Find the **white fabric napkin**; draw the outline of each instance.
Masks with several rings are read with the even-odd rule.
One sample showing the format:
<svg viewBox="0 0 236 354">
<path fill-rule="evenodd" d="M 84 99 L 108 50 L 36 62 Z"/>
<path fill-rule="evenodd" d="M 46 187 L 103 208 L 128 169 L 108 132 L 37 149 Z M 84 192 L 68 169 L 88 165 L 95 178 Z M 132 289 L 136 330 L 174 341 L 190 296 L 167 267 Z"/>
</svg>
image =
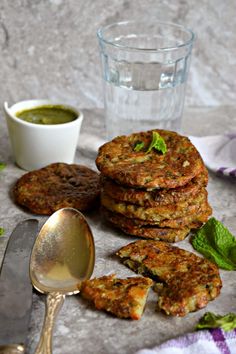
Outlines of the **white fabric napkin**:
<svg viewBox="0 0 236 354">
<path fill-rule="evenodd" d="M 144 349 L 140 350 L 135 354 L 236 354 L 236 329 L 229 332 L 225 332 L 220 329 L 213 329 L 211 330 L 202 330 L 179 337 L 168 341 L 159 346 L 155 347 L 151 349 Z"/>
<path fill-rule="evenodd" d="M 197 137 L 191 136 L 189 137 L 191 141 L 199 151 L 207 167 L 214 172 L 227 176 L 236 177 L 236 131 L 235 133 L 224 135 Z"/>
</svg>

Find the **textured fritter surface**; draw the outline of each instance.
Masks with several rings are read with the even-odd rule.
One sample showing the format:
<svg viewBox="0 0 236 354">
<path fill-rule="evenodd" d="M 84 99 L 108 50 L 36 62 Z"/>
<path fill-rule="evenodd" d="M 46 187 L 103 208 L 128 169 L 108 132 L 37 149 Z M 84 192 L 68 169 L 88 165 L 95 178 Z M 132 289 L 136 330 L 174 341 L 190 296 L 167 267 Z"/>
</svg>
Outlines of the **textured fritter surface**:
<svg viewBox="0 0 236 354">
<path fill-rule="evenodd" d="M 114 274 L 108 276 L 104 276 L 100 278 L 96 278 L 89 280 L 83 281 L 80 288 L 81 295 L 85 298 L 93 302 L 95 306 L 98 310 L 105 310 L 115 315 L 120 318 L 130 318 L 136 320 L 141 318 L 145 305 L 148 292 L 153 283 L 151 279 L 143 277 L 132 277 L 125 279 L 117 279 Z"/>
<path fill-rule="evenodd" d="M 129 203 L 117 201 L 104 193 L 101 194 L 101 204 L 105 207 L 111 211 L 121 214 L 129 218 L 135 218 L 147 221 L 159 222 L 165 219 L 180 218 L 187 215 L 191 214 L 195 214 L 201 209 L 201 205 L 207 202 L 207 192 L 203 187 L 200 193 L 193 200 L 189 199 L 185 201 L 177 203 L 163 205 L 161 204 L 154 207 L 144 207 Z"/>
<path fill-rule="evenodd" d="M 203 163 L 199 153 L 187 137 L 182 136 L 174 132 L 163 130 L 156 130 L 164 140 L 167 146 L 167 152 L 163 154 L 153 149 L 148 153 L 145 153 L 152 140 L 152 131 L 142 132 L 133 134 L 126 136 L 120 136 L 107 143 L 100 147 L 96 161 L 97 166 L 104 176 L 109 177 L 123 185 L 148 188 L 175 188 L 186 184 L 203 170 Z M 138 152 L 134 151 L 134 147 L 139 142 L 144 142 L 144 149 Z"/>
<path fill-rule="evenodd" d="M 130 244 L 120 249 L 117 254 L 127 266 L 139 273 L 150 277 L 164 284 L 160 294 L 158 302 L 159 308 L 163 310 L 168 314 L 176 316 L 184 316 L 188 313 L 205 307 L 209 301 L 219 295 L 222 285 L 217 266 L 209 261 L 194 254 L 161 241 L 141 240 Z"/>
<path fill-rule="evenodd" d="M 102 189 L 104 193 L 117 200 L 134 204 L 147 207 L 154 207 L 161 204 L 163 205 L 176 203 L 188 200 L 189 198 L 192 199 L 197 196 L 197 194 L 201 192 L 202 188 L 206 186 L 208 181 L 208 173 L 205 167 L 202 172 L 185 185 L 181 187 L 170 189 L 159 189 L 149 190 L 134 188 L 129 188 L 116 183 L 110 179 L 106 178 L 102 178 Z"/>
<path fill-rule="evenodd" d="M 171 228 L 182 229 L 186 227 L 191 229 L 195 229 L 201 227 L 203 223 L 207 221 L 212 212 L 212 210 L 207 201 L 202 204 L 199 210 L 194 214 L 187 215 L 183 217 L 174 219 L 164 219 L 158 222 L 138 219 L 136 218 L 129 218 L 119 213 L 111 211 L 103 206 L 101 209 L 101 211 L 105 218 L 121 228 L 121 227 L 132 229 L 133 227 L 156 226 L 163 228 L 167 228 L 165 227 Z"/>
<path fill-rule="evenodd" d="M 167 228 L 169 227 L 162 228 L 157 225 L 145 225 L 139 226 L 132 223 L 132 219 L 128 219 L 124 216 L 113 213 L 103 207 L 102 212 L 106 219 L 118 228 L 124 232 L 130 235 L 137 236 L 144 238 L 158 240 L 162 240 L 168 242 L 177 242 L 182 240 L 189 234 L 190 230 L 188 227 L 182 228 Z"/>
<path fill-rule="evenodd" d="M 14 186 L 13 193 L 16 203 L 25 207 L 35 214 L 40 214 L 49 215 L 60 208 L 67 207 L 72 207 L 82 211 L 88 210 L 95 206 L 100 193 L 100 177 L 98 173 L 82 165 L 59 163 L 53 163 L 41 169 L 29 172 L 23 175 Z"/>
<path fill-rule="evenodd" d="M 159 226 L 161 227 L 182 228 L 187 226 L 191 229 L 195 229 L 201 227 L 203 223 L 207 221 L 209 217 L 212 213 L 212 209 L 209 204 L 207 200 L 203 202 L 195 212 L 191 214 L 191 209 L 190 211 L 190 215 L 188 212 L 186 215 L 179 218 L 170 219 L 166 219 L 159 222 Z"/>
</svg>

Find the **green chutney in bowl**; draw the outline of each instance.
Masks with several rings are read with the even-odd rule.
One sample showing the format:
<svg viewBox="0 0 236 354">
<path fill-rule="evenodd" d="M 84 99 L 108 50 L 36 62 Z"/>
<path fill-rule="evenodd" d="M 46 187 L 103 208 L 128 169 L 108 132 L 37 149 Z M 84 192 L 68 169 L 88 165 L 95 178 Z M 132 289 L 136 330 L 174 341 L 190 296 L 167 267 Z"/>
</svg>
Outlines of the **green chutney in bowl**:
<svg viewBox="0 0 236 354">
<path fill-rule="evenodd" d="M 42 105 L 44 106 L 39 106 L 32 108 L 16 112 L 16 117 L 30 123 L 47 125 L 62 124 L 67 123 L 73 121 L 78 118 L 78 114 L 76 112 L 71 109 L 68 108 L 61 105 Z"/>
</svg>

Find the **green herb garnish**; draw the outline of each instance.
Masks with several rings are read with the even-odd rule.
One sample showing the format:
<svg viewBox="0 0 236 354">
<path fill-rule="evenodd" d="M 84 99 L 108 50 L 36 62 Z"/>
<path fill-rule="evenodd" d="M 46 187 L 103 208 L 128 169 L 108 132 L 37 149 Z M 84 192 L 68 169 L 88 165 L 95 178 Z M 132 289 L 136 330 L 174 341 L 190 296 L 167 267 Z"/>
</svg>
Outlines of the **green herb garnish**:
<svg viewBox="0 0 236 354">
<path fill-rule="evenodd" d="M 6 166 L 6 164 L 2 162 L 0 162 L 0 171 L 4 169 Z"/>
<path fill-rule="evenodd" d="M 167 152 L 167 148 L 164 140 L 157 132 L 153 131 L 152 134 L 152 141 L 147 150 L 146 153 L 149 153 L 153 148 L 157 150 L 158 151 L 162 152 L 162 154 L 165 154 Z"/>
<path fill-rule="evenodd" d="M 167 151 L 167 147 L 163 138 L 157 132 L 153 131 L 152 134 L 152 140 L 146 152 L 147 153 L 148 153 L 153 149 L 155 149 L 163 154 L 165 154 Z M 138 152 L 142 150 L 144 147 L 144 142 L 139 141 L 135 144 L 134 151 Z"/>
<path fill-rule="evenodd" d="M 203 227 L 196 232 L 191 241 L 194 248 L 201 253 L 207 258 L 217 264 L 220 268 L 228 270 L 236 270 L 236 239 L 223 224 L 219 221 L 212 217 L 208 221 Z"/>
<path fill-rule="evenodd" d="M 134 148 L 134 151 L 138 152 L 144 148 L 144 142 L 137 142 Z"/>
<path fill-rule="evenodd" d="M 196 329 L 200 329 L 217 328 L 221 328 L 225 331 L 230 331 L 236 328 L 236 315 L 233 313 L 229 313 L 225 315 L 215 315 L 214 313 L 208 312 L 199 320 L 199 322 L 196 327 Z"/>
<path fill-rule="evenodd" d="M 4 228 L 0 227 L 0 236 L 2 236 L 5 232 Z"/>
</svg>

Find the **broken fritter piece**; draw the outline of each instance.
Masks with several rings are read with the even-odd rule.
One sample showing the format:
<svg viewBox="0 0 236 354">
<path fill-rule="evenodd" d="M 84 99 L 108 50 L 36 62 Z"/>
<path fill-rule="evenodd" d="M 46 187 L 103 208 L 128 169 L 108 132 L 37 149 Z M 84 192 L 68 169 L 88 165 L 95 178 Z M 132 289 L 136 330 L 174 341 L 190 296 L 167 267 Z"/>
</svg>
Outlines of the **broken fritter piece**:
<svg viewBox="0 0 236 354">
<path fill-rule="evenodd" d="M 93 302 L 97 310 L 105 310 L 120 318 L 130 318 L 134 320 L 140 319 L 144 310 L 149 289 L 153 284 L 151 279 L 144 277 L 130 277 L 126 279 L 120 279 L 116 278 L 115 274 L 110 275 L 83 281 L 79 287 L 81 296 Z"/>
<path fill-rule="evenodd" d="M 190 252 L 171 245 L 161 241 L 145 240 L 139 240 L 121 248 L 116 254 L 122 259 L 123 263 L 136 272 L 149 277 L 164 284 L 159 296 L 158 304 L 160 309 L 164 310 L 167 315 L 184 316 L 188 313 L 205 307 L 209 301 L 214 299 L 219 295 L 222 284 L 217 266 L 209 261 Z"/>
<path fill-rule="evenodd" d="M 216 298 L 219 294 L 221 286 L 221 282 L 219 276 L 216 272 L 216 266 L 212 264 L 207 266 L 207 267 L 203 264 L 198 264 L 188 272 L 175 273 L 175 276 L 168 279 L 162 290 L 158 299 L 158 307 L 168 315 L 178 316 L 183 317 L 189 313 L 205 307 L 208 303 L 210 301 Z"/>
</svg>

